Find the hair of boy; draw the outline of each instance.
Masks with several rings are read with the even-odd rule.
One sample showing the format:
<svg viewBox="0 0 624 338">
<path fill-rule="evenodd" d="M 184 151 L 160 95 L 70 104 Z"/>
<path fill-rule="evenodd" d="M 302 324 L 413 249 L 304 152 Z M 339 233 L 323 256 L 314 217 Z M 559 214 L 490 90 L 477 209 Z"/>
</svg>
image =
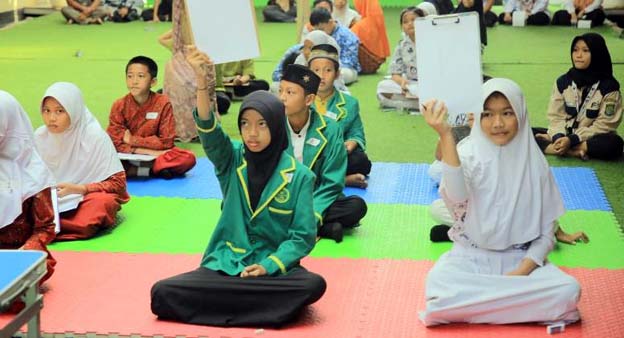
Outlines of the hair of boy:
<svg viewBox="0 0 624 338">
<path fill-rule="evenodd" d="M 333 2 L 330 0 L 315 0 L 312 7 L 314 8 L 320 3 L 324 3 L 322 2 L 328 3 L 331 10 L 333 11 Z"/>
<path fill-rule="evenodd" d="M 400 16 L 400 25 L 404 24 L 403 23 L 403 17 L 408 13 L 413 13 L 417 15 L 417 17 L 425 17 L 426 15 L 423 10 L 415 6 L 409 6 L 401 11 Z"/>
<path fill-rule="evenodd" d="M 329 23 L 332 18 L 331 14 L 327 9 L 323 8 L 317 8 L 312 11 L 310 15 L 310 24 L 313 26 L 317 26 L 318 24 Z"/>
<path fill-rule="evenodd" d="M 135 64 L 141 64 L 146 66 L 150 75 L 152 78 L 156 78 L 157 76 L 158 71 L 158 67 L 155 61 L 152 59 L 148 57 L 144 56 L 140 55 L 142 56 L 136 56 L 134 57 L 127 63 L 125 71 L 128 72 L 128 69 L 130 65 Z"/>
<path fill-rule="evenodd" d="M 328 44 L 319 44 L 321 45 L 314 46 L 311 51 L 308 63 L 309 66 L 314 59 L 323 58 L 333 61 L 334 67 L 337 73 L 339 69 L 339 53 L 337 49 L 333 46 Z"/>
</svg>

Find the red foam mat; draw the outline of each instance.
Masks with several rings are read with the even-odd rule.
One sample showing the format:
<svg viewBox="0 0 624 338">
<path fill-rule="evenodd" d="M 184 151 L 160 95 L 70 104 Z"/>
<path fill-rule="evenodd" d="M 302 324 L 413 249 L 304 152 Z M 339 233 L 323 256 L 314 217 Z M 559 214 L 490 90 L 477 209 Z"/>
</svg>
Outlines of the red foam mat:
<svg viewBox="0 0 624 338">
<path fill-rule="evenodd" d="M 424 308 L 423 286 L 425 275 L 433 263 L 424 261 L 309 258 L 303 263 L 307 268 L 324 276 L 327 280 L 328 290 L 322 299 L 308 309 L 298 322 L 280 330 L 267 329 L 261 332 L 254 328 L 242 328 L 228 329 L 188 325 L 158 320 L 150 311 L 149 292 L 154 281 L 196 268 L 200 257 L 195 255 L 138 254 L 70 252 L 54 252 L 58 262 L 56 273 L 47 283 L 42 314 L 42 331 L 48 333 L 62 333 L 66 332 L 153 336 L 220 337 L 352 337 L 356 338 L 373 337 L 488 337 L 501 336 L 513 338 L 546 336 L 546 328 L 536 325 L 508 325 L 504 326 L 456 324 L 427 329 L 418 320 L 418 311 Z M 583 322 L 566 327 L 565 337 L 624 337 L 624 286 L 624 270 L 588 269 L 564 269 L 578 279 L 583 288 L 580 307 Z M 3 315 L 0 319 L 0 326 L 10 317 Z"/>
</svg>

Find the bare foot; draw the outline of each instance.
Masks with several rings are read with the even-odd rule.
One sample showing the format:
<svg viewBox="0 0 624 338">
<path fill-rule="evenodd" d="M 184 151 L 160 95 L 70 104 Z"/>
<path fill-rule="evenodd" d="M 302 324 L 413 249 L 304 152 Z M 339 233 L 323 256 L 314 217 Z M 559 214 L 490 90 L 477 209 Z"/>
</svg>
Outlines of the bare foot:
<svg viewBox="0 0 624 338">
<path fill-rule="evenodd" d="M 74 23 L 74 20 L 72 19 L 68 19 L 67 22 L 68 25 L 70 25 Z"/>
<path fill-rule="evenodd" d="M 346 177 L 346 185 L 349 186 L 357 187 L 362 188 L 367 188 L 368 184 L 364 175 L 360 174 L 351 174 Z"/>
</svg>

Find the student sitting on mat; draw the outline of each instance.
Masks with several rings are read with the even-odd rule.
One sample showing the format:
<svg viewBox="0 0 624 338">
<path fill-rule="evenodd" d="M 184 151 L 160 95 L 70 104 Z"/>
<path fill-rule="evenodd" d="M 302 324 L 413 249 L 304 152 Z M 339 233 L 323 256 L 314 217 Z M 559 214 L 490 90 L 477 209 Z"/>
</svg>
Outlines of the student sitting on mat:
<svg viewBox="0 0 624 338">
<path fill-rule="evenodd" d="M 542 149 L 546 154 L 590 159 L 615 160 L 622 156 L 624 141 L 616 132 L 622 118 L 622 99 L 619 82 L 614 78 L 611 58 L 604 39 L 601 35 L 594 33 L 588 33 L 573 38 L 570 52 L 573 66 L 569 71 L 558 78 L 554 85 L 548 109 L 549 128 L 535 128 L 536 138 Z"/>
<path fill-rule="evenodd" d="M 286 152 L 289 143 L 285 123 L 284 106 L 274 95 L 263 91 L 254 92 L 243 100 L 238 118 L 238 125 L 243 143 L 231 140 L 221 127 L 214 113 L 214 103 L 211 99 L 214 88 L 214 72 L 206 71 L 212 63 L 206 54 L 193 49 L 188 58 L 198 77 L 197 108 L 194 115 L 204 151 L 213 164 L 223 192 L 223 199 L 221 216 L 198 269 L 157 282 L 152 289 L 151 311 L 161 318 L 195 324 L 222 326 L 280 326 L 294 319 L 304 307 L 317 301 L 325 292 L 326 284 L 322 277 L 307 270 L 300 265 L 301 261 L 315 246 L 316 224 L 312 202 L 315 177 L 312 172 Z"/>
<path fill-rule="evenodd" d="M 126 203 L 130 198 L 126 190 L 126 177 L 112 142 L 85 104 L 80 89 L 72 83 L 58 82 L 47 88 L 41 104 L 41 112 L 45 125 L 35 130 L 35 140 L 38 150 L 55 177 L 58 197 L 62 200 L 72 194 L 83 195 L 82 200 L 75 209 L 60 213 L 60 222 L 61 230 L 55 239 L 60 240 L 86 239 L 93 236 L 101 229 L 107 229 L 114 226 L 117 212 L 121 209 L 121 204 Z"/>
<path fill-rule="evenodd" d="M 287 66 L 295 63 L 295 61 L 303 51 L 304 46 L 302 42 L 287 49 L 278 63 L 272 73 L 272 82 L 270 86 L 270 92 L 277 94 L 279 90 L 280 83 L 283 73 Z"/>
<path fill-rule="evenodd" d="M 314 9 L 321 8 L 325 8 L 328 12 L 332 13 L 333 11 L 333 4 L 332 0 L 314 0 L 312 8 Z M 311 25 L 309 21 L 304 25 L 303 26 L 301 35 L 301 39 L 302 44 L 305 38 L 310 32 L 314 31 L 314 27 Z"/>
<path fill-rule="evenodd" d="M 576 25 L 579 20 L 591 20 L 591 27 L 599 26 L 603 24 L 606 18 L 606 15 L 602 8 L 603 0 L 567 0 L 563 2 L 564 9 L 555 12 L 553 16 L 552 23 L 554 25 L 558 25 L 569 26 L 573 24 Z"/>
<path fill-rule="evenodd" d="M 55 210 L 53 206 L 52 191 L 55 183 L 53 175 L 36 150 L 32 132 L 32 126 L 27 114 L 15 98 L 5 91 L 0 91 L 0 148 L 0 201 L 2 212 L 0 212 L 0 249 L 31 250 L 43 251 L 47 253 L 46 265 L 48 270 L 41 282 L 42 283 L 53 274 L 56 262 L 48 250 L 46 245 L 52 242 L 55 236 Z"/>
<path fill-rule="evenodd" d="M 339 52 L 333 45 L 322 44 L 313 47 L 309 57 L 309 68 L 320 77 L 320 83 L 315 100 L 312 107 L 326 117 L 338 122 L 343 132 L 344 145 L 347 151 L 346 185 L 367 188 L 366 176 L 370 173 L 372 164 L 365 152 L 366 142 L 363 125 L 360 116 L 359 100 L 347 94 L 341 92 L 334 87 L 335 80 L 339 75 Z"/>
<path fill-rule="evenodd" d="M 114 22 L 128 22 L 137 20 L 141 17 L 141 13 L 143 9 L 144 4 L 144 0 L 105 0 L 104 5 L 109 19 Z"/>
<path fill-rule="evenodd" d="M 440 136 L 442 158 L 444 165 L 440 193 L 447 204 L 454 212 L 454 223 L 448 235 L 454 242 L 452 250 L 440 257 L 428 274 L 425 287 L 426 307 L 419 317 L 426 326 L 459 322 L 500 324 L 530 322 L 575 322 L 580 319 L 577 305 L 580 294 L 580 287 L 577 281 L 547 261 L 547 255 L 553 249 L 556 220 L 565 212 L 561 196 L 547 162 L 532 136 L 524 97 L 518 84 L 506 79 L 491 79 L 483 85 L 483 111 L 475 115 L 475 122 L 470 135 L 456 146 L 446 116 L 447 111 L 443 102 L 429 101 L 421 108 L 425 120 Z"/>
<path fill-rule="evenodd" d="M 290 144 L 287 152 L 314 172 L 316 176 L 313 205 L 319 231 L 319 236 L 333 239 L 337 242 L 342 241 L 344 228 L 350 228 L 357 227 L 361 219 L 365 216 L 367 209 L 365 201 L 357 196 L 344 197 L 343 193 L 347 163 L 347 152 L 345 148 L 342 130 L 339 124 L 332 119 L 322 116 L 313 106 L 320 82 L 320 78 L 308 68 L 298 65 L 291 65 L 286 68 L 280 83 L 279 96 L 285 107 L 285 111 L 287 118 L 287 132 Z"/>
<path fill-rule="evenodd" d="M 101 0 L 67 0 L 67 5 L 60 10 L 68 24 L 78 23 L 76 24 L 102 24 L 107 12 L 102 4 Z"/>
<path fill-rule="evenodd" d="M 550 14 L 548 10 L 548 0 L 508 0 L 504 6 L 504 12 L 499 15 L 499 23 L 504 24 L 511 25 L 513 12 L 518 11 L 526 12 L 526 25 L 537 25 L 541 26 L 550 24 Z"/>
<path fill-rule="evenodd" d="M 382 80 L 377 87 L 377 96 L 382 108 L 405 109 L 416 111 L 419 109 L 418 100 L 418 89 L 417 74 L 415 28 L 414 21 L 416 18 L 425 16 L 424 12 L 419 8 L 413 7 L 408 7 L 403 10 L 400 15 L 400 20 L 402 31 L 402 37 L 395 50 L 388 68 L 391 78 Z"/>
<path fill-rule="evenodd" d="M 346 85 L 356 82 L 358 78 L 358 74 L 361 70 L 359 59 L 359 38 L 351 31 L 346 27 L 339 24 L 332 18 L 330 13 L 324 8 L 313 9 L 310 15 L 310 24 L 317 30 L 321 30 L 334 38 L 340 48 L 341 77 L 344 81 Z"/>
<path fill-rule="evenodd" d="M 311 51 L 314 47 L 322 44 L 329 45 L 333 46 L 334 49 L 338 51 L 338 57 L 340 54 L 340 48 L 338 44 L 335 39 L 323 31 L 319 30 L 314 30 L 307 34 L 303 41 L 303 47 L 300 54 L 296 58 L 294 63 L 297 64 L 302 65 L 307 67 L 310 56 Z M 344 92 L 349 93 L 344 81 L 340 73 L 339 73 L 333 85 L 340 91 Z"/>
<path fill-rule="evenodd" d="M 119 153 L 127 153 L 151 155 L 156 157 L 151 166 L 126 160 L 122 161 L 127 177 L 142 176 L 157 176 L 167 178 L 184 175 L 188 171 L 193 168 L 196 162 L 194 154 L 190 151 L 178 148 L 174 146 L 175 130 L 175 123 L 171 104 L 167 96 L 151 91 L 151 87 L 155 85 L 157 80 L 157 64 L 151 59 L 144 56 L 138 56 L 131 59 L 126 66 L 126 83 L 129 93 L 112 104 L 107 131 Z"/>
<path fill-rule="evenodd" d="M 224 87 L 226 92 L 230 98 L 237 99 L 241 99 L 252 92 L 260 90 L 269 91 L 269 85 L 265 80 L 257 79 L 256 80 L 254 68 L 254 60 L 252 59 L 238 61 L 225 63 L 221 65 L 221 74 Z"/>
</svg>

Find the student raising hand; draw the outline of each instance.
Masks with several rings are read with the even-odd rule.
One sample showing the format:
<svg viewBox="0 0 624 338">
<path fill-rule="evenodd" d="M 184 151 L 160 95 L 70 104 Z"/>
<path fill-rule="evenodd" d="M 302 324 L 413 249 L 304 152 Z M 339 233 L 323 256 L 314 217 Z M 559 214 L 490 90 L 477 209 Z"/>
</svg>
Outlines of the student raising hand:
<svg viewBox="0 0 624 338">
<path fill-rule="evenodd" d="M 204 78 L 209 75 L 209 68 L 214 66 L 213 62 L 207 54 L 199 50 L 193 45 L 188 45 L 190 46 L 185 46 L 186 54 L 187 55 L 186 59 L 189 64 L 193 69 L 198 77 L 202 77 Z"/>
<path fill-rule="evenodd" d="M 440 104 L 437 104 L 439 100 L 432 99 L 425 102 L 421 108 L 422 114 L 425 119 L 426 123 L 430 126 L 441 136 L 445 134 L 450 134 L 451 130 L 451 126 L 448 124 L 446 116 L 448 110 L 444 102 L 440 101 Z"/>
</svg>

